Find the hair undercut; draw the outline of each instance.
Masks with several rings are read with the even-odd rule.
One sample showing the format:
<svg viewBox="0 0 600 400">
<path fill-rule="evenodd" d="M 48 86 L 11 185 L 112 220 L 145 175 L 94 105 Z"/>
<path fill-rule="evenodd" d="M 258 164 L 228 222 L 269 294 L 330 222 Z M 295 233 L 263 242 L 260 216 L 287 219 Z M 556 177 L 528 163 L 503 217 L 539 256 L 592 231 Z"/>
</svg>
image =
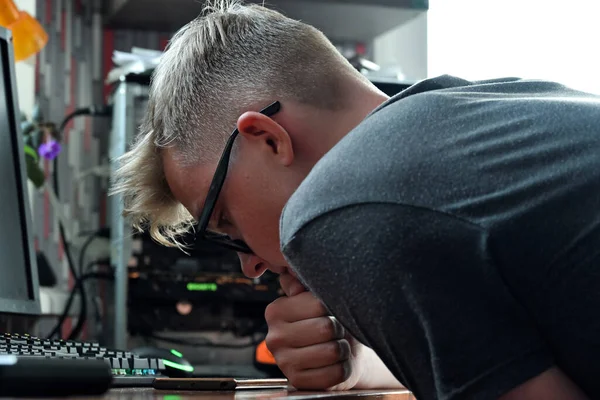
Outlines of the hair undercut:
<svg viewBox="0 0 600 400">
<path fill-rule="evenodd" d="M 357 73 L 323 34 L 314 27 L 286 17 L 280 13 L 257 4 L 243 4 L 237 0 L 211 0 L 201 15 L 178 31 L 170 41 L 152 78 L 147 112 L 137 137 L 130 150 L 116 161 L 119 166 L 112 180 L 111 195 L 121 194 L 124 202 L 124 214 L 138 231 L 148 229 L 154 239 L 165 246 L 182 246 L 177 237 L 193 228 L 194 218 L 173 196 L 165 179 L 161 155 L 162 149 L 171 148 L 177 156 L 177 162 L 184 166 L 216 161 L 240 114 L 278 100 L 284 102 L 288 100 L 327 109 L 337 109 L 344 98 L 342 78 Z"/>
</svg>

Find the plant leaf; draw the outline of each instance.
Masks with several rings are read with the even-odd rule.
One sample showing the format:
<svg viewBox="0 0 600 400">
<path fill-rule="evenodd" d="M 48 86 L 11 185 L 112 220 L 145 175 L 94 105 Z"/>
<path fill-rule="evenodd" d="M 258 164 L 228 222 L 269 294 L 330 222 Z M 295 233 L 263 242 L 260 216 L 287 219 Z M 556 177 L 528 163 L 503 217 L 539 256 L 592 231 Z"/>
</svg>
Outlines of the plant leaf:
<svg viewBox="0 0 600 400">
<path fill-rule="evenodd" d="M 28 178 L 37 188 L 41 188 L 43 185 L 45 180 L 45 176 L 42 170 L 39 165 L 31 155 L 31 154 L 26 152 L 26 162 L 27 174 Z"/>
</svg>

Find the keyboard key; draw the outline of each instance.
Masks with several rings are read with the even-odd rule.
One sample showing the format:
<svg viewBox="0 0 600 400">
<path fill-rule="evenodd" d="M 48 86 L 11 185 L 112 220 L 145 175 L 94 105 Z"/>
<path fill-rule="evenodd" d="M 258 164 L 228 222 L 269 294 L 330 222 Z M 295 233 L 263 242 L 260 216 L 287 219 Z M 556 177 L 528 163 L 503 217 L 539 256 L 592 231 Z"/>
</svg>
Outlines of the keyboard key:
<svg viewBox="0 0 600 400">
<path fill-rule="evenodd" d="M 133 359 L 133 368 L 136 369 L 145 369 L 149 368 L 149 366 L 148 359 L 144 359 L 138 358 L 137 357 Z"/>
</svg>

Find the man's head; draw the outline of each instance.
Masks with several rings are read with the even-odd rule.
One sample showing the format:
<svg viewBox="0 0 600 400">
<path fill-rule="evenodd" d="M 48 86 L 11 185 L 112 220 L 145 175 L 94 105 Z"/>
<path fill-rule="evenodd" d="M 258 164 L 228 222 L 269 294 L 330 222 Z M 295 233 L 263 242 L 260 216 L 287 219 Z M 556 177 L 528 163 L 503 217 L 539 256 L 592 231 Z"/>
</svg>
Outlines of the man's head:
<svg viewBox="0 0 600 400">
<path fill-rule="evenodd" d="M 139 229 L 148 229 L 156 240 L 166 245 L 179 245 L 178 236 L 191 228 L 202 210 L 220 156 L 233 129 L 239 129 L 223 188 L 219 194 L 209 227 L 244 241 L 255 254 L 241 256 L 244 272 L 250 276 L 260 275 L 266 267 L 276 272 L 284 272 L 286 263 L 279 250 L 279 219 L 284 205 L 318 160 L 373 109 L 385 100 L 385 96 L 377 90 L 343 58 L 331 43 L 315 28 L 258 5 L 243 5 L 233 0 L 213 0 L 202 15 L 184 27 L 173 37 L 153 77 L 147 115 L 136 143 L 119 161 L 121 165 L 115 177 L 112 192 L 123 194 L 125 213 Z M 282 108 L 271 117 L 257 112 L 277 100 Z"/>
</svg>

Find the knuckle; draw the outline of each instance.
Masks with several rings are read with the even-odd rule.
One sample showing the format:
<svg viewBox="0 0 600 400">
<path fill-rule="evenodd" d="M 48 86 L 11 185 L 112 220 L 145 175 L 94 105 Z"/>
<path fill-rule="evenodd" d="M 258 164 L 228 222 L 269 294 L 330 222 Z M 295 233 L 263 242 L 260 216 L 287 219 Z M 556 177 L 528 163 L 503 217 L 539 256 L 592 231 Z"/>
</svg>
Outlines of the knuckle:
<svg viewBox="0 0 600 400">
<path fill-rule="evenodd" d="M 287 376 L 295 376 L 296 369 L 295 366 L 293 359 L 290 357 L 284 352 L 276 356 L 276 361 L 278 366 L 286 375 Z"/>
<path fill-rule="evenodd" d="M 327 358 L 329 362 L 334 363 L 338 362 L 340 359 L 342 351 L 341 348 L 340 343 L 337 341 L 331 341 L 326 344 L 326 348 L 324 354 Z"/>
<path fill-rule="evenodd" d="M 280 313 L 279 309 L 280 307 L 278 299 L 267 305 L 264 316 L 266 321 L 269 325 L 276 321 L 280 319 Z"/>
<path fill-rule="evenodd" d="M 334 338 L 335 334 L 335 324 L 332 318 L 324 317 L 319 320 L 318 331 L 319 336 L 326 340 L 330 340 Z"/>
<path fill-rule="evenodd" d="M 344 328 L 335 317 L 327 316 L 321 320 L 322 322 L 319 328 L 319 332 L 322 337 L 328 340 L 341 339 L 345 336 L 345 330 Z"/>
<path fill-rule="evenodd" d="M 277 352 L 280 349 L 285 346 L 285 337 L 276 331 L 270 330 L 265 338 L 265 342 L 270 352 L 273 353 Z"/>
<path fill-rule="evenodd" d="M 289 382 L 294 388 L 301 389 L 307 389 L 305 384 L 304 379 L 303 379 L 297 375 L 292 375 L 294 374 L 287 375 L 286 373 L 286 377 L 287 377 Z"/>
<path fill-rule="evenodd" d="M 350 376 L 350 366 L 348 362 L 344 363 L 341 363 L 337 365 L 335 369 L 330 376 L 330 379 L 328 385 L 328 389 L 333 391 L 340 390 L 347 390 L 350 388 L 345 385 L 345 383 Z"/>
</svg>

